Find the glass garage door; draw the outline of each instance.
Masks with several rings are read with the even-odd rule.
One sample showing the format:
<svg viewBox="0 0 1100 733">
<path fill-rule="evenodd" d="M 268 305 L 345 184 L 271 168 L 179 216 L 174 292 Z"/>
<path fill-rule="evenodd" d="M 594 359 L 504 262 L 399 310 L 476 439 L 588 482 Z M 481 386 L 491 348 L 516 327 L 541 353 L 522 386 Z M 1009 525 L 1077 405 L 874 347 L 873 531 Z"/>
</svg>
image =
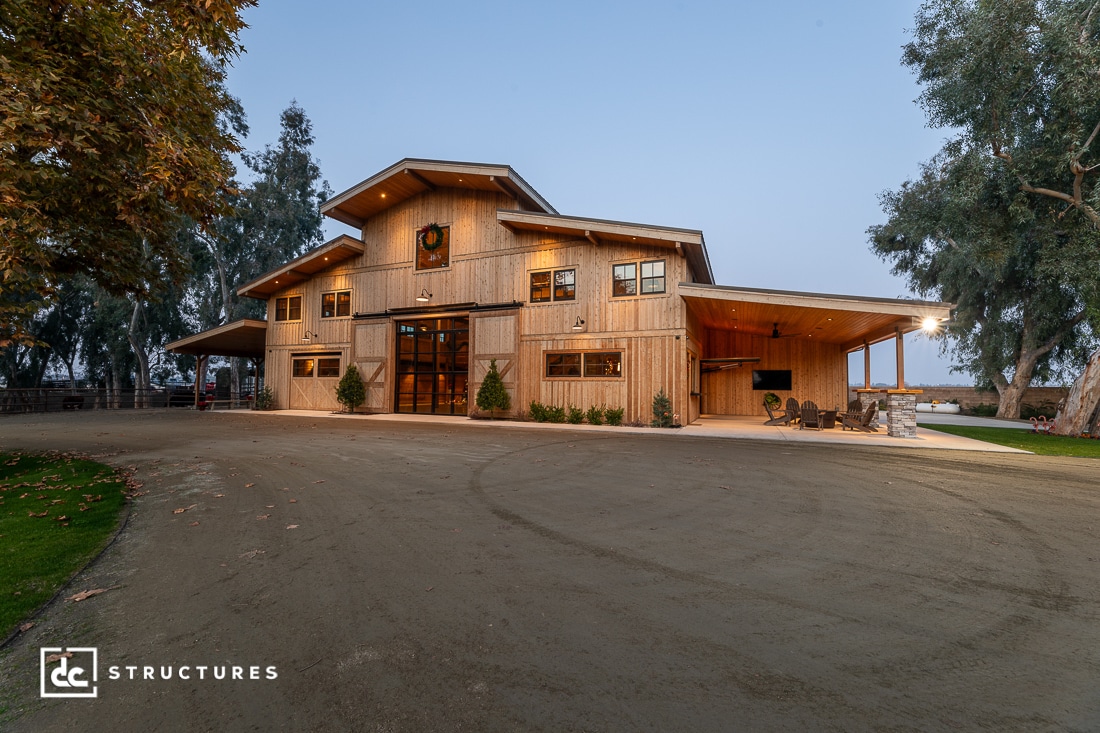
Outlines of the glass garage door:
<svg viewBox="0 0 1100 733">
<path fill-rule="evenodd" d="M 396 412 L 465 415 L 467 411 L 467 391 L 469 348 L 469 317 L 422 319 L 398 322 L 397 334 Z"/>
</svg>

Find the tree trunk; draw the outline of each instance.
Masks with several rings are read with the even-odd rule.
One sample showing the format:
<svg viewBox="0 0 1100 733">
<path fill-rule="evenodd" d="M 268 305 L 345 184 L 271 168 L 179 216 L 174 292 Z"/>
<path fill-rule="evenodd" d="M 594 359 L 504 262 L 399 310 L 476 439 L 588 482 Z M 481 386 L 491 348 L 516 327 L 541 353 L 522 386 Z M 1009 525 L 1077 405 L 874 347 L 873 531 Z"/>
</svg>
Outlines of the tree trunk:
<svg viewBox="0 0 1100 733">
<path fill-rule="evenodd" d="M 996 417 L 1001 418 L 1018 419 L 1020 415 L 1021 404 L 1023 396 L 1030 385 L 1035 366 L 1040 356 L 1038 350 L 1022 351 L 1016 363 L 1013 378 L 1010 382 L 999 374 L 994 376 L 993 381 L 999 396 L 999 404 Z"/>
<path fill-rule="evenodd" d="M 1100 404 L 1100 351 L 1092 353 L 1084 370 L 1074 383 L 1056 419 L 1057 423 L 1055 432 L 1060 435 L 1076 436 L 1093 428 L 1091 424 Z"/>
<path fill-rule="evenodd" d="M 77 387 L 75 378 L 74 367 L 74 360 L 70 360 L 64 362 L 66 366 L 69 377 L 70 387 L 71 390 L 75 390 Z"/>
<path fill-rule="evenodd" d="M 231 404 L 238 404 L 240 396 L 240 380 L 239 369 L 240 361 L 239 357 L 230 357 L 229 361 L 230 367 L 230 394 Z"/>
<path fill-rule="evenodd" d="M 147 408 L 151 405 L 150 393 L 150 378 L 148 353 L 140 337 L 139 327 L 143 313 L 141 298 L 135 298 L 134 307 L 127 335 L 129 341 L 138 363 L 138 367 L 135 380 L 135 408 Z"/>
</svg>

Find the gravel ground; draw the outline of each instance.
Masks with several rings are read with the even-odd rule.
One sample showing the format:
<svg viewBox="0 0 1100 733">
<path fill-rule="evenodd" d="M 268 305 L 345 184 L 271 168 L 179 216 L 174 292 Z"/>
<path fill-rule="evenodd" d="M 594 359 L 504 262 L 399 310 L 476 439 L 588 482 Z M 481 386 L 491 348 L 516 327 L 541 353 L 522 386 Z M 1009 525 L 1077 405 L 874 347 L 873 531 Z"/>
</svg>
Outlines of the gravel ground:
<svg viewBox="0 0 1100 733">
<path fill-rule="evenodd" d="M 1094 731 L 1100 729 L 1100 544 L 1096 461 L 1023 455 L 862 448 L 588 431 L 473 428 L 463 422 L 429 424 L 156 411 L 0 418 L 0 450 L 76 449 L 135 470 L 144 490 L 120 539 L 67 591 L 112 588 L 83 602 L 57 601 L 0 656 L 0 727 L 5 730 L 614 731 Z M 39 700 L 39 649 L 43 646 L 94 646 L 99 654 L 98 699 Z M 241 667 L 245 679 L 212 679 L 216 667 Z"/>
</svg>

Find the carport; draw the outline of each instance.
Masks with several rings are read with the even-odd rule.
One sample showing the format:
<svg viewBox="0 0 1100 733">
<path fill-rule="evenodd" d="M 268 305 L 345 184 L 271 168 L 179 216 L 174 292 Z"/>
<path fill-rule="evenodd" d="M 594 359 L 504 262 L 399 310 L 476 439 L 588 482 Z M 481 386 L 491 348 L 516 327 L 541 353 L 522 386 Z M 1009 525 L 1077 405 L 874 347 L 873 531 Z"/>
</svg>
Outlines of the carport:
<svg viewBox="0 0 1100 733">
<path fill-rule="evenodd" d="M 191 355 L 197 358 L 194 392 L 195 406 L 199 404 L 201 380 L 206 364 L 211 356 L 220 356 L 246 358 L 251 361 L 257 378 L 257 390 L 262 382 L 261 371 L 265 355 L 267 322 L 263 320 L 253 319 L 242 319 L 166 344 L 166 350 L 173 353 Z"/>
</svg>

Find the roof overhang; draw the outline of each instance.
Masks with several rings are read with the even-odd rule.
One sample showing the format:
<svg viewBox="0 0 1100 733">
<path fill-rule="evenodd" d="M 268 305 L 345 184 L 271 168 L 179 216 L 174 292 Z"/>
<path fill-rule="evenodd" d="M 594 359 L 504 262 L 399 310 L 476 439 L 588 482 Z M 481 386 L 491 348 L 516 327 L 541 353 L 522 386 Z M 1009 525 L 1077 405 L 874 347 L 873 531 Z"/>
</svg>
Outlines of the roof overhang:
<svg viewBox="0 0 1100 733">
<path fill-rule="evenodd" d="M 794 337 L 837 344 L 849 351 L 919 329 L 924 319 L 931 318 L 941 322 L 950 318 L 954 304 L 929 301 L 811 293 L 791 291 L 680 283 L 677 290 L 694 315 L 708 328 L 736 331 L 761 336 L 771 336 L 776 328 L 783 337 Z"/>
<path fill-rule="evenodd" d="M 555 209 L 532 187 L 509 166 L 415 159 L 403 159 L 392 166 L 321 204 L 321 213 L 356 228 L 361 228 L 370 217 L 394 205 L 419 194 L 441 188 L 460 188 L 504 193 L 516 200 L 521 207 L 547 213 L 556 213 Z"/>
<path fill-rule="evenodd" d="M 241 357 L 258 359 L 264 357 L 266 348 L 266 321 L 253 319 L 242 319 L 181 339 L 169 343 L 165 346 L 166 350 L 173 353 L 200 356 L 222 356 Z"/>
<path fill-rule="evenodd" d="M 611 241 L 631 244 L 659 246 L 672 248 L 687 259 L 697 280 L 706 283 L 713 283 L 713 276 L 702 232 L 698 230 L 651 226 L 642 224 L 509 210 L 497 210 L 497 219 L 500 224 L 512 231 L 523 230 L 585 238 L 597 245 L 604 241 Z"/>
<path fill-rule="evenodd" d="M 322 270 L 349 259 L 363 255 L 365 247 L 361 241 L 347 235 L 341 235 L 282 266 L 265 274 L 254 280 L 239 287 L 237 291 L 238 295 L 263 300 L 269 299 L 272 294 L 289 286 L 308 279 Z"/>
</svg>

